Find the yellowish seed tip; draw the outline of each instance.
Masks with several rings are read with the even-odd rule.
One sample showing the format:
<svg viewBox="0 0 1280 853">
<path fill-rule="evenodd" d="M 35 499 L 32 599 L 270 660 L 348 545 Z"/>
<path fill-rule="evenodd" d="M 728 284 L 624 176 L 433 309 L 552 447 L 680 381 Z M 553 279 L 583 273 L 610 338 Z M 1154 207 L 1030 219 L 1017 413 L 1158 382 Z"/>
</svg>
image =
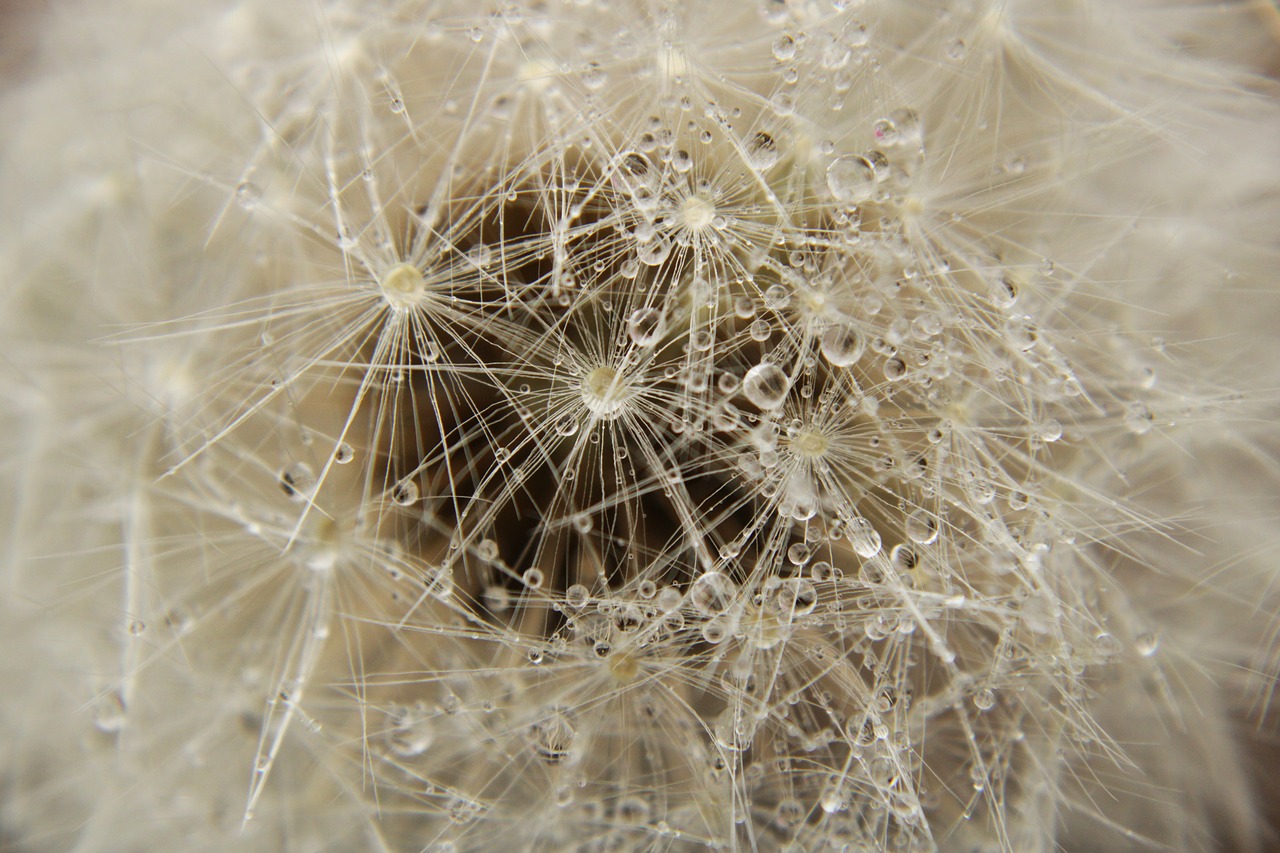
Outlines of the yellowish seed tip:
<svg viewBox="0 0 1280 853">
<path fill-rule="evenodd" d="M 408 309 L 420 304 L 426 292 L 426 282 L 420 271 L 413 265 L 406 263 L 400 263 L 389 269 L 381 278 L 379 283 L 385 298 L 392 307 L 398 310 Z"/>
<path fill-rule="evenodd" d="M 791 439 L 791 445 L 796 452 L 803 456 L 811 458 L 819 457 L 824 454 L 830 445 L 830 440 L 814 429 L 803 429 Z"/>
</svg>

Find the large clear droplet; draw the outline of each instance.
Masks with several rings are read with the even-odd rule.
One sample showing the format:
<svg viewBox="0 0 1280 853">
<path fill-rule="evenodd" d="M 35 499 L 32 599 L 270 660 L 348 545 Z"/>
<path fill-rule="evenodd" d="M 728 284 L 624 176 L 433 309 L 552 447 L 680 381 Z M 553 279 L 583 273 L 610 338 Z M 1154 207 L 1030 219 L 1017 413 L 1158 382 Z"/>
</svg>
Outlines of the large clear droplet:
<svg viewBox="0 0 1280 853">
<path fill-rule="evenodd" d="M 742 382 L 742 391 L 749 401 L 764 411 L 776 410 L 781 407 L 791 386 L 790 380 L 785 373 L 778 365 L 766 362 L 752 367 L 745 376 Z"/>
<path fill-rule="evenodd" d="M 909 514 L 906 523 L 906 532 L 909 539 L 918 544 L 930 544 L 938 538 L 938 523 L 936 517 L 927 510 L 921 509 Z"/>
<path fill-rule="evenodd" d="M 882 543 L 880 535 L 865 518 L 857 517 L 849 521 L 847 528 L 847 535 L 856 554 L 864 559 L 869 559 L 877 555 L 881 551 Z"/>
<path fill-rule="evenodd" d="M 737 591 L 737 585 L 727 576 L 717 571 L 708 571 L 694 581 L 689 591 L 689 602 L 696 611 L 705 615 L 714 615 L 724 612 L 733 604 Z"/>
<path fill-rule="evenodd" d="M 874 167 L 865 157 L 854 155 L 848 155 L 837 158 L 829 166 L 826 174 L 828 187 L 833 197 L 842 204 L 858 204 L 869 200 L 874 196 L 876 189 L 876 179 Z"/>
<path fill-rule="evenodd" d="M 397 505 L 404 506 L 408 506 L 414 504 L 419 498 L 419 489 L 417 483 L 411 479 L 406 479 L 399 482 L 392 488 L 391 495 L 392 499 Z"/>
<path fill-rule="evenodd" d="M 862 354 L 865 347 L 862 335 L 850 323 L 840 322 L 827 328 L 822 337 L 820 347 L 822 353 L 828 362 L 837 367 L 846 367 L 855 363 Z"/>
<path fill-rule="evenodd" d="M 661 310 L 653 307 L 635 309 L 628 319 L 627 326 L 628 337 L 639 347 L 651 347 L 660 340 L 665 331 L 665 321 Z"/>
</svg>

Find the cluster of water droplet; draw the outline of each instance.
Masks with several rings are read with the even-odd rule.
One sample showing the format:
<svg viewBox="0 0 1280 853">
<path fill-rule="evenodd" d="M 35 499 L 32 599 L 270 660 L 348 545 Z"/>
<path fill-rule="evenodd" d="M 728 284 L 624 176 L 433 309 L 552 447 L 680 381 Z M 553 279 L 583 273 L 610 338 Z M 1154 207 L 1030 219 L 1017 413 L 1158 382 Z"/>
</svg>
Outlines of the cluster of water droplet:
<svg viewBox="0 0 1280 853">
<path fill-rule="evenodd" d="M 237 393 L 256 371 L 271 372 L 254 396 L 178 441 L 182 470 L 234 528 L 310 569 L 305 581 L 279 581 L 307 602 L 288 625 L 308 639 L 280 654 L 279 681 L 296 685 L 263 718 L 256 802 L 292 721 L 363 755 L 402 837 L 443 849 L 496 849 L 526 819 L 546 826 L 546 850 L 602 826 L 599 848 L 762 848 L 936 850 L 940 827 L 972 820 L 981 839 L 1004 837 L 1006 775 L 1057 748 L 1022 745 L 1031 719 L 1058 700 L 1077 708 L 1092 668 L 1127 653 L 1122 629 L 1100 625 L 1089 562 L 1073 545 L 1083 518 L 1117 508 L 1072 488 L 1079 446 L 1140 439 L 1162 424 L 1151 388 L 1082 372 L 1056 335 L 1075 274 L 1039 257 L 1034 243 L 969 224 L 1016 175 L 1003 168 L 947 185 L 959 120 L 944 107 L 881 83 L 896 37 L 880 43 L 853 3 L 759 3 L 722 11 L 744 30 L 737 47 L 712 47 L 673 9 L 623 24 L 602 5 L 576 16 L 562 38 L 550 13 L 510 9 L 480 23 L 436 20 L 391 68 L 351 47 L 358 109 L 341 88 L 329 133 L 297 128 L 295 196 L 265 179 L 279 151 L 264 148 L 233 194 L 248 221 L 340 281 L 310 290 L 279 281 L 257 342 L 222 379 Z M 228 480 L 255 482 L 275 480 L 267 508 L 224 499 Z M 462 83 L 435 89 L 420 50 Z M 108 731 L 125 711 L 107 696 L 97 717 Z M 350 619 L 344 661 L 325 641 Z M 307 697 L 333 687 L 316 717 L 301 711 Z M 1155 655 L 1153 634 L 1137 632 L 1133 652 Z M 945 62 L 964 64 L 964 47 L 946 39 Z M 300 213 L 308 186 L 321 186 L 314 211 Z"/>
</svg>

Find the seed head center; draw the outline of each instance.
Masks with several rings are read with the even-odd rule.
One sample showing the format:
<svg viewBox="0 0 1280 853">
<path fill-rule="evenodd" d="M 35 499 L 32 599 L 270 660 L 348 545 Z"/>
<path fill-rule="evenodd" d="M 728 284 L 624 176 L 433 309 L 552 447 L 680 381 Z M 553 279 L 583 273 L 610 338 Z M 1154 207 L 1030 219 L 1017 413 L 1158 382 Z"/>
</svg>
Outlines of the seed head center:
<svg viewBox="0 0 1280 853">
<path fill-rule="evenodd" d="M 710 226 L 715 216 L 715 207 L 711 202 L 699 196 L 689 196 L 683 202 L 681 208 L 681 218 L 685 226 L 691 230 L 700 231 Z"/>
<path fill-rule="evenodd" d="M 821 457 L 831 445 L 829 439 L 813 428 L 806 428 L 798 432 L 791 440 L 791 445 L 799 455 L 811 458 Z"/>
<path fill-rule="evenodd" d="M 401 263 L 391 268 L 380 278 L 379 283 L 385 299 L 392 308 L 399 310 L 408 309 L 420 304 L 426 293 L 426 282 L 420 271 L 413 264 Z"/>
<path fill-rule="evenodd" d="M 581 391 L 582 397 L 589 410 L 599 415 L 609 418 L 616 417 L 621 411 L 628 395 L 628 389 L 618 371 L 611 367 L 603 366 L 595 368 L 586 374 L 581 383 Z"/>
</svg>

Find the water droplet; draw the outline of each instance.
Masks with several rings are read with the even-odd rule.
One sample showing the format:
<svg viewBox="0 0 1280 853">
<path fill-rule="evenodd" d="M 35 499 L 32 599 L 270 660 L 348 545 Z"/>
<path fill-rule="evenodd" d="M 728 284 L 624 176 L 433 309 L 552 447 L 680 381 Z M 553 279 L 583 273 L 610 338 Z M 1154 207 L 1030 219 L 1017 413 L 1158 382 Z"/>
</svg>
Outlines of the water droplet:
<svg viewBox="0 0 1280 853">
<path fill-rule="evenodd" d="M 717 718 L 713 727 L 713 736 L 718 746 L 725 751 L 740 752 L 748 748 L 751 744 L 754 731 L 745 713 L 740 707 L 730 704 Z"/>
<path fill-rule="evenodd" d="M 775 283 L 767 288 L 763 294 L 764 306 L 770 310 L 779 311 L 786 309 L 791 304 L 791 292 L 787 287 L 781 284 Z"/>
<path fill-rule="evenodd" d="M 585 88 L 590 91 L 599 91 L 605 86 L 608 80 L 607 72 L 604 71 L 598 62 L 589 62 L 581 72 L 580 78 Z"/>
<path fill-rule="evenodd" d="M 915 148 L 923 146 L 923 126 L 917 112 L 907 108 L 900 108 L 891 112 L 888 120 L 894 129 L 894 135 L 893 142 L 897 145 Z"/>
<path fill-rule="evenodd" d="M 751 368 L 744 377 L 741 384 L 742 392 L 752 404 L 765 411 L 775 410 L 781 407 L 791 387 L 791 383 L 785 372 L 778 366 L 767 361 Z"/>
<path fill-rule="evenodd" d="M 1037 428 L 1037 436 L 1046 443 L 1053 443 L 1057 441 L 1061 438 L 1063 430 L 1061 423 L 1058 420 L 1050 418 L 1040 423 Z"/>
<path fill-rule="evenodd" d="M 621 192 L 632 194 L 643 191 L 651 192 L 660 180 L 660 175 L 646 156 L 636 151 L 623 151 L 615 158 L 612 180 Z"/>
<path fill-rule="evenodd" d="M 235 190 L 236 201 L 239 206 L 246 210 L 254 210 L 262 199 L 262 189 L 252 182 L 247 180 L 240 183 Z"/>
<path fill-rule="evenodd" d="M 543 571 L 538 568 L 535 567 L 525 570 L 522 576 L 523 582 L 528 589 L 538 589 L 543 585 L 545 577 Z"/>
<path fill-rule="evenodd" d="M 895 568 L 901 571 L 909 571 L 915 568 L 919 562 L 919 557 L 913 549 L 904 544 L 898 544 L 893 547 L 890 552 L 890 560 Z"/>
<path fill-rule="evenodd" d="M 886 360 L 883 367 L 884 376 L 891 381 L 896 381 L 902 379 L 907 373 L 906 363 L 900 358 L 893 357 Z"/>
<path fill-rule="evenodd" d="M 555 430 L 557 434 L 563 437 L 570 437 L 576 434 L 579 428 L 578 418 L 572 414 L 565 414 L 556 421 L 555 426 Z"/>
<path fill-rule="evenodd" d="M 656 239 L 641 245 L 637 251 L 637 259 L 642 263 L 649 266 L 659 266 L 669 257 L 672 247 L 672 241 L 665 239 Z"/>
<path fill-rule="evenodd" d="M 746 147 L 749 161 L 757 170 L 764 171 L 770 168 L 777 163 L 780 157 L 776 142 L 771 134 L 762 131 L 755 134 Z"/>
<path fill-rule="evenodd" d="M 837 202 L 848 205 L 855 205 L 870 200 L 876 193 L 876 176 L 874 167 L 867 158 L 856 155 L 845 155 L 834 160 L 828 167 L 826 174 L 828 188 Z"/>
<path fill-rule="evenodd" d="M 812 613 L 816 606 L 818 597 L 816 588 L 812 582 L 805 578 L 792 578 L 784 582 L 779 592 L 778 602 L 782 608 L 782 613 L 796 617 L 802 617 Z"/>
<path fill-rule="evenodd" d="M 983 711 L 990 710 L 995 704 L 995 694 L 990 688 L 984 688 L 977 691 L 973 698 L 973 702 L 978 709 Z"/>
<path fill-rule="evenodd" d="M 787 551 L 787 559 L 792 565 L 799 566 L 805 565 L 812 558 L 812 550 L 809 545 L 803 542 L 796 542 L 789 547 Z"/>
<path fill-rule="evenodd" d="M 734 603 L 737 592 L 737 585 L 727 576 L 717 571 L 708 571 L 694 581 L 689 590 L 689 602 L 694 609 L 705 615 L 714 615 L 722 613 Z"/>
<path fill-rule="evenodd" d="M 493 585 L 486 588 L 482 594 L 484 606 L 490 613 L 497 614 L 506 612 L 510 608 L 511 600 L 511 592 L 504 586 Z"/>
<path fill-rule="evenodd" d="M 820 805 L 824 812 L 831 814 L 846 811 L 849 806 L 849 797 L 842 782 L 838 779 L 825 786 L 820 796 Z"/>
<path fill-rule="evenodd" d="M 570 608 L 575 610 L 583 608 L 587 603 L 589 596 L 589 592 L 586 586 L 579 584 L 573 584 L 566 589 L 565 598 L 566 605 Z"/>
<path fill-rule="evenodd" d="M 1094 648 L 1097 654 L 1103 658 L 1112 658 L 1120 654 L 1123 650 L 1123 646 L 1119 640 L 1113 635 L 1107 632 L 1100 632 L 1095 639 Z"/>
<path fill-rule="evenodd" d="M 1153 632 L 1148 631 L 1138 634 L 1135 640 L 1134 647 L 1140 656 L 1145 657 L 1151 657 L 1157 652 L 1159 645 L 1159 637 Z"/>
<path fill-rule="evenodd" d="M 547 716 L 535 723 L 532 728 L 534 754 L 546 764 L 561 764 L 569 757 L 576 735 L 576 730 L 565 713 L 558 709 L 553 709 Z"/>
<path fill-rule="evenodd" d="M 345 442 L 340 442 L 335 448 L 333 452 L 333 459 L 336 464 L 343 465 L 350 463 L 354 458 L 354 450 L 352 446 Z"/>
<path fill-rule="evenodd" d="M 875 557 L 880 551 L 882 547 L 882 540 L 880 535 L 865 518 L 856 517 L 849 520 L 847 524 L 847 535 L 856 554 L 863 559 L 869 559 Z"/>
<path fill-rule="evenodd" d="M 937 539 L 939 532 L 937 518 L 930 512 L 920 508 L 909 515 L 906 522 L 906 532 L 908 537 L 917 544 L 930 544 Z"/>
<path fill-rule="evenodd" d="M 123 698 L 118 691 L 112 690 L 97 698 L 92 704 L 92 718 L 94 726 L 100 731 L 111 734 L 121 731 L 124 727 L 127 720 L 125 704 Z"/>
<path fill-rule="evenodd" d="M 417 756 L 425 753 L 435 739 L 435 733 L 431 724 L 430 715 L 424 706 L 417 706 L 410 708 L 394 709 L 392 713 L 391 725 L 387 734 L 388 744 L 392 752 L 398 757 L 405 758 Z"/>
<path fill-rule="evenodd" d="M 1038 340 L 1038 330 L 1033 320 L 1029 317 L 1019 317 L 1010 321 L 1007 327 L 1010 345 L 1020 351 L 1027 352 L 1034 348 Z"/>
<path fill-rule="evenodd" d="M 632 312 L 627 322 L 627 331 L 630 338 L 638 347 L 650 347 L 656 344 L 661 338 L 665 331 L 665 323 L 663 314 L 660 309 L 652 307 L 638 308 Z"/>
<path fill-rule="evenodd" d="M 772 52 L 775 58 L 780 62 L 788 62 L 796 56 L 797 50 L 797 45 L 794 37 L 789 34 L 784 33 L 777 38 L 773 43 L 772 48 Z"/>
<path fill-rule="evenodd" d="M 615 817 L 620 823 L 638 826 L 646 824 L 651 812 L 650 804 L 640 795 L 631 795 L 620 798 L 614 808 Z"/>
<path fill-rule="evenodd" d="M 314 472 L 306 462 L 297 462 L 287 467 L 281 472 L 279 481 L 282 491 L 293 500 L 300 501 L 305 501 L 316 484 Z"/>
<path fill-rule="evenodd" d="M 401 506 L 408 506 L 414 504 L 419 498 L 419 488 L 416 482 L 411 479 L 400 480 L 391 490 L 391 497 L 394 503 Z"/>
<path fill-rule="evenodd" d="M 1149 408 L 1144 403 L 1138 402 L 1129 406 L 1124 418 L 1125 427 L 1131 432 L 1137 435 L 1142 435 L 1151 431 L 1154 425 L 1154 418 Z"/>
<path fill-rule="evenodd" d="M 820 346 L 822 354 L 828 362 L 837 367 L 846 367 L 856 362 L 861 356 L 865 348 L 864 338 L 851 323 L 841 322 L 829 326 L 823 334 Z"/>
</svg>

